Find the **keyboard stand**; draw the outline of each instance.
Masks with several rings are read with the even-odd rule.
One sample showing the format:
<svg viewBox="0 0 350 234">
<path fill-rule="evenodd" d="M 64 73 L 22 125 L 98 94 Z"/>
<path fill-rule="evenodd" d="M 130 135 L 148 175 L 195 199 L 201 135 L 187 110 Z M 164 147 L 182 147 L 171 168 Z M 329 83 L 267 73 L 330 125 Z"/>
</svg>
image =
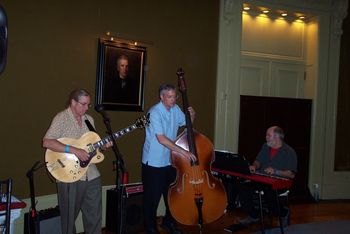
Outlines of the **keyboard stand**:
<svg viewBox="0 0 350 234">
<path fill-rule="evenodd" d="M 257 190 L 254 192 L 258 194 L 259 202 L 260 217 L 261 227 L 262 234 L 265 234 L 264 221 L 263 209 L 262 204 L 262 195 L 264 195 L 264 191 L 262 190 Z"/>
<path fill-rule="evenodd" d="M 234 177 L 243 179 L 260 184 L 264 184 L 270 186 L 270 189 L 274 190 L 276 198 L 279 221 L 281 233 L 284 234 L 282 219 L 281 214 L 281 209 L 279 203 L 279 199 L 278 190 L 285 189 L 289 189 L 292 185 L 292 180 L 287 178 L 262 175 L 252 174 L 248 175 L 246 174 L 242 174 L 238 172 L 220 169 L 220 168 L 211 167 L 212 173 L 220 178 L 230 178 Z M 262 189 L 257 189 L 256 192 L 259 197 L 259 205 L 262 228 L 262 233 L 265 233 L 263 219 L 262 196 L 264 193 Z"/>
<path fill-rule="evenodd" d="M 256 190 L 255 193 L 258 194 L 259 206 L 260 215 L 261 229 L 261 233 L 264 234 L 265 234 L 264 217 L 263 213 L 262 198 L 263 194 L 264 196 L 264 191 L 262 190 Z M 281 214 L 281 208 L 280 208 L 278 192 L 277 190 L 274 190 L 275 192 L 276 203 L 278 212 L 278 216 L 281 233 L 282 234 L 284 234 L 284 229 Z"/>
<path fill-rule="evenodd" d="M 284 230 L 283 223 L 281 215 L 281 209 L 279 199 L 279 195 L 277 191 L 278 190 L 275 190 L 275 194 L 277 207 L 278 213 L 279 224 L 280 226 L 281 234 L 284 234 Z"/>
</svg>

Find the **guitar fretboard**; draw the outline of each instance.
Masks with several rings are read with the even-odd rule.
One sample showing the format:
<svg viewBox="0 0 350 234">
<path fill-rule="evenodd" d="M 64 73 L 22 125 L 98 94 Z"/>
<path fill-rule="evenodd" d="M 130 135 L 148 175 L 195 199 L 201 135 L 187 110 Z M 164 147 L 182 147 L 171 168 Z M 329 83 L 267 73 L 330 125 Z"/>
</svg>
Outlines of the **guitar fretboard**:
<svg viewBox="0 0 350 234">
<path fill-rule="evenodd" d="M 113 133 L 113 135 L 115 138 L 119 138 L 126 134 L 127 134 L 138 128 L 135 123 L 117 132 Z M 112 136 L 108 136 L 93 144 L 93 146 L 95 149 L 100 148 L 109 142 L 113 141 L 112 140 Z"/>
</svg>

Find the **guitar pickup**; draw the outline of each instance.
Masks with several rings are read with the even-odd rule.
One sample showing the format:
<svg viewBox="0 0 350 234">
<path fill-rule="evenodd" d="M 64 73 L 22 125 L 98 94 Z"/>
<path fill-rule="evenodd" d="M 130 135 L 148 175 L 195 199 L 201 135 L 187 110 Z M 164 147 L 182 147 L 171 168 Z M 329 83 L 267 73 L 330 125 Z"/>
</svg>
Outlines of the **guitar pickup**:
<svg viewBox="0 0 350 234">
<path fill-rule="evenodd" d="M 61 166 L 63 169 L 65 166 L 61 160 L 59 158 L 57 161 Z"/>
</svg>

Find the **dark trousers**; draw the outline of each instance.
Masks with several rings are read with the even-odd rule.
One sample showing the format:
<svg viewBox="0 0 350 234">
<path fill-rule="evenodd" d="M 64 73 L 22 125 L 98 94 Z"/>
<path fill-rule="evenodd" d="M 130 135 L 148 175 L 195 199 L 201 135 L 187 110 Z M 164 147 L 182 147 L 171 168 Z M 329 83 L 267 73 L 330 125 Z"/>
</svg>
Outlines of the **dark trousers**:
<svg viewBox="0 0 350 234">
<path fill-rule="evenodd" d="M 144 191 L 143 193 L 144 217 L 144 223 L 146 230 L 152 229 L 156 229 L 156 224 L 157 210 L 161 196 L 163 195 L 164 200 L 166 209 L 165 218 L 164 216 L 163 222 L 173 222 L 173 218 L 171 215 L 168 204 L 167 198 L 169 186 L 175 180 L 176 176 L 176 170 L 171 166 L 163 167 L 159 168 L 150 166 L 142 163 L 142 179 Z"/>
<path fill-rule="evenodd" d="M 223 180 L 223 183 L 226 191 L 227 197 L 227 208 L 226 208 L 228 211 L 233 210 L 236 206 L 237 208 L 237 202 L 236 204 L 239 190 L 238 192 L 237 180 L 234 178 L 233 178 L 229 180 Z"/>
<path fill-rule="evenodd" d="M 86 234 L 101 234 L 102 214 L 102 190 L 101 181 L 100 177 L 99 177 L 90 181 L 79 181 L 71 183 L 65 183 L 59 182 L 57 183 L 58 195 L 58 201 L 60 209 L 62 232 L 62 234 L 76 234 L 75 225 L 75 221 L 80 211 L 82 212 L 84 230 Z"/>
</svg>

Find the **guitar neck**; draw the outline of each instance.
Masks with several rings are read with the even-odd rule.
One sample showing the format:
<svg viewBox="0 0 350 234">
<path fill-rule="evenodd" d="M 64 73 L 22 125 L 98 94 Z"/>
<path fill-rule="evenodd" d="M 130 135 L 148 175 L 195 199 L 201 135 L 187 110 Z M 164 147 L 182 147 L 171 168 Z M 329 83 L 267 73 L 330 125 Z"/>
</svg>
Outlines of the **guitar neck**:
<svg viewBox="0 0 350 234">
<path fill-rule="evenodd" d="M 136 125 L 137 124 L 134 124 L 114 133 L 113 134 L 114 138 L 116 139 L 121 137 L 129 133 L 138 128 Z M 93 145 L 95 149 L 100 148 L 109 142 L 110 142 L 114 139 L 113 138 L 112 136 L 108 136 L 95 143 Z"/>
</svg>

